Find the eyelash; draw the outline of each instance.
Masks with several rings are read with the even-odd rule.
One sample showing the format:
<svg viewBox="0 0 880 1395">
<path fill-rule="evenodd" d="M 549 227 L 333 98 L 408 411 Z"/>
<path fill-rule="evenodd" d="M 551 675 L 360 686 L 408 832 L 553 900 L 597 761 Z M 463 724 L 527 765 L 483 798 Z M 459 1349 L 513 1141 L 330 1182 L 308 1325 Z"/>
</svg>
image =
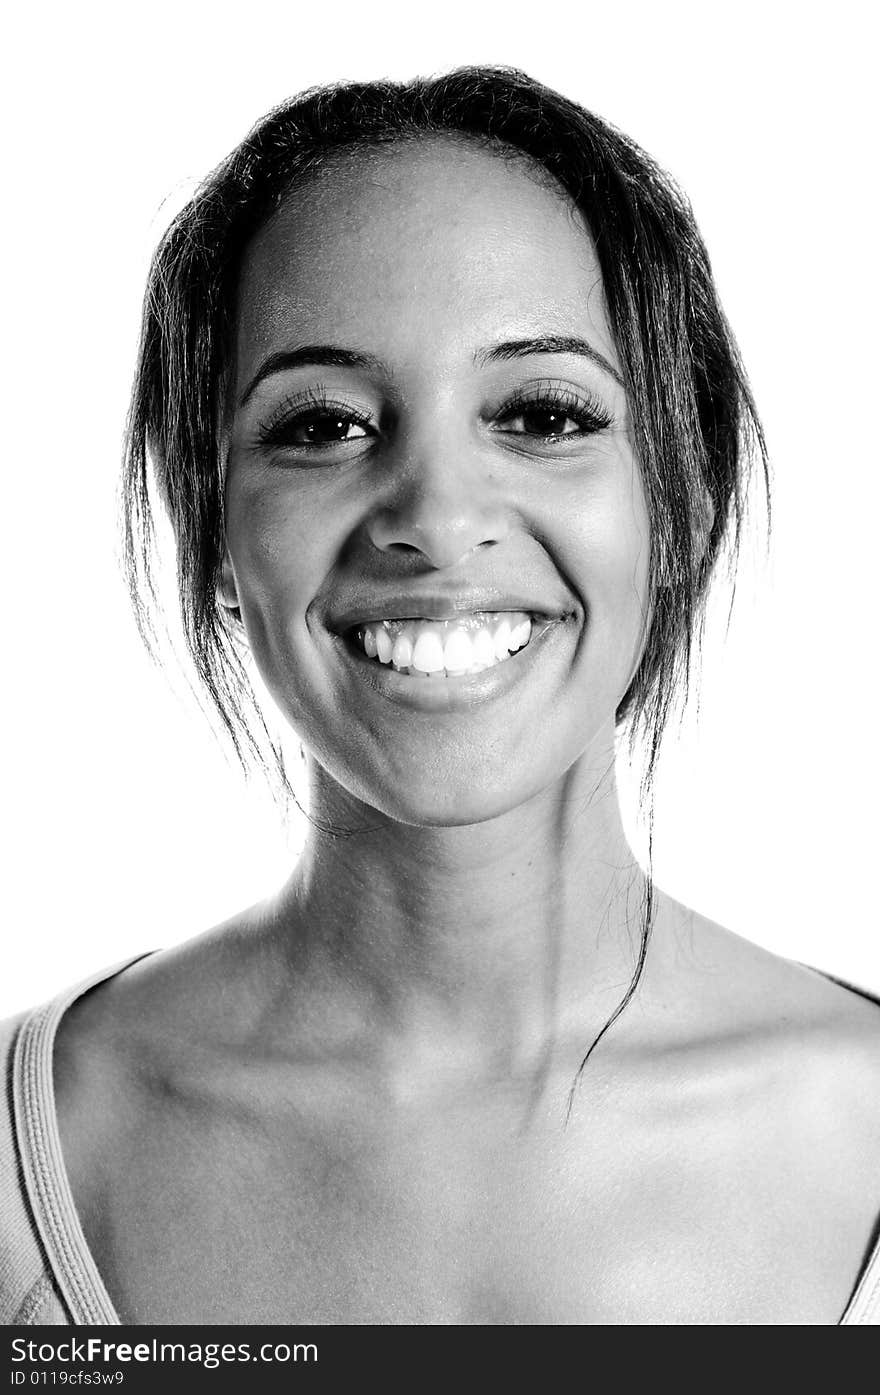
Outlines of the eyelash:
<svg viewBox="0 0 880 1395">
<path fill-rule="evenodd" d="M 598 400 L 585 392 L 577 394 L 562 385 L 548 385 L 532 391 L 525 390 L 515 393 L 495 419 L 497 423 L 508 421 L 529 410 L 541 410 L 554 413 L 574 422 L 579 428 L 577 432 L 539 434 L 520 433 L 529 439 L 549 442 L 568 438 L 577 439 L 594 434 L 613 425 L 613 416 Z"/>
<path fill-rule="evenodd" d="M 541 433 L 516 432 L 511 434 L 536 442 L 548 444 L 567 439 L 577 440 L 608 428 L 613 424 L 613 417 L 599 401 L 587 393 L 577 394 L 570 389 L 549 384 L 536 390 L 516 392 L 495 416 L 496 429 L 528 411 L 544 411 L 556 414 L 576 424 L 578 431 Z M 346 442 L 292 442 L 289 437 L 294 430 L 334 418 L 339 422 L 360 427 L 374 435 L 378 432 L 370 414 L 329 398 L 321 386 L 287 399 L 258 431 L 259 444 L 266 447 L 285 448 L 314 452 L 330 449 Z"/>
<path fill-rule="evenodd" d="M 287 447 L 312 450 L 321 449 L 320 445 L 305 446 L 301 443 L 291 443 L 287 437 L 294 429 L 334 417 L 349 424 L 369 428 L 372 423 L 370 415 L 341 402 L 336 402 L 329 398 L 322 386 L 286 399 L 258 431 L 258 442 L 264 446 Z"/>
</svg>

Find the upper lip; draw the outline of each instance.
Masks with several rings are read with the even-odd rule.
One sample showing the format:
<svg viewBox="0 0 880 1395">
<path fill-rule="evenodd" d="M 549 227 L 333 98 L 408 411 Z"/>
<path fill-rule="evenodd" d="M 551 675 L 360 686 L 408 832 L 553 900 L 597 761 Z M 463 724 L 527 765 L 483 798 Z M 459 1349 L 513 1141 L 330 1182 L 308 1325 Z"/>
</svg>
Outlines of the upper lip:
<svg viewBox="0 0 880 1395">
<path fill-rule="evenodd" d="M 571 606 L 547 604 L 517 591 L 485 586 L 473 588 L 419 590 L 415 588 L 359 597 L 333 611 L 329 626 L 340 633 L 356 625 L 384 619 L 420 618 L 441 620 L 475 612 L 496 612 L 519 611 L 542 617 L 559 617 L 571 610 Z"/>
</svg>

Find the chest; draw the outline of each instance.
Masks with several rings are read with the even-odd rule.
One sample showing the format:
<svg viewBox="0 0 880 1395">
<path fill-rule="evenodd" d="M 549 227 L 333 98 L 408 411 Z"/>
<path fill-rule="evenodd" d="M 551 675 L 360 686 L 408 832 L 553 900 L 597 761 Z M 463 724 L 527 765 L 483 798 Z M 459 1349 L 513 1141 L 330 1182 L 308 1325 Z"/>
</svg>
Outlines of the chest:
<svg viewBox="0 0 880 1395">
<path fill-rule="evenodd" d="M 570 1130 L 539 1130 L 531 1138 L 469 1116 L 449 1115 L 403 1129 L 382 1121 L 235 1118 L 162 1112 L 83 1206 L 89 1243 L 124 1321 L 163 1322 L 551 1324 L 835 1323 L 848 1301 L 872 1219 L 852 1202 L 851 1187 L 829 1194 L 825 1168 L 802 1159 L 797 1169 L 771 1130 L 744 1148 L 742 1133 L 652 1132 L 597 1116 Z"/>
</svg>

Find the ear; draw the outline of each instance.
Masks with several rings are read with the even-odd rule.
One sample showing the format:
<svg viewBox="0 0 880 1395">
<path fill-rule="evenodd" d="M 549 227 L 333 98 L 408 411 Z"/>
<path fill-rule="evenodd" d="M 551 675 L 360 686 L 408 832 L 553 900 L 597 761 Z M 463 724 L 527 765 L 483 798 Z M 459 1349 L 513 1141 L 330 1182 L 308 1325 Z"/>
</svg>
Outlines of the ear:
<svg viewBox="0 0 880 1395">
<path fill-rule="evenodd" d="M 231 560 L 229 556 L 228 549 L 224 549 L 217 594 L 220 605 L 229 612 L 234 619 L 241 620 L 238 592 Z"/>
</svg>

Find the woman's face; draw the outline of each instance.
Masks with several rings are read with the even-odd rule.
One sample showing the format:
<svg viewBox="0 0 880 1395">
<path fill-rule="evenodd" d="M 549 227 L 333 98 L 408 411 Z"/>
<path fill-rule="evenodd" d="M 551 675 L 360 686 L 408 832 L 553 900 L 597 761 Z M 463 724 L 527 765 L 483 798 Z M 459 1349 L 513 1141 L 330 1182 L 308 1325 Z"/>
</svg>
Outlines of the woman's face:
<svg viewBox="0 0 880 1395">
<path fill-rule="evenodd" d="M 256 663 L 276 702 L 324 770 L 360 800 L 408 824 L 465 824 L 502 814 L 558 781 L 590 747 L 606 754 L 618 703 L 628 686 L 641 650 L 648 577 L 648 519 L 595 253 L 583 219 L 564 198 L 513 162 L 459 142 L 438 138 L 341 161 L 288 201 L 247 250 L 241 277 L 229 415 L 223 600 L 239 607 Z"/>
</svg>

